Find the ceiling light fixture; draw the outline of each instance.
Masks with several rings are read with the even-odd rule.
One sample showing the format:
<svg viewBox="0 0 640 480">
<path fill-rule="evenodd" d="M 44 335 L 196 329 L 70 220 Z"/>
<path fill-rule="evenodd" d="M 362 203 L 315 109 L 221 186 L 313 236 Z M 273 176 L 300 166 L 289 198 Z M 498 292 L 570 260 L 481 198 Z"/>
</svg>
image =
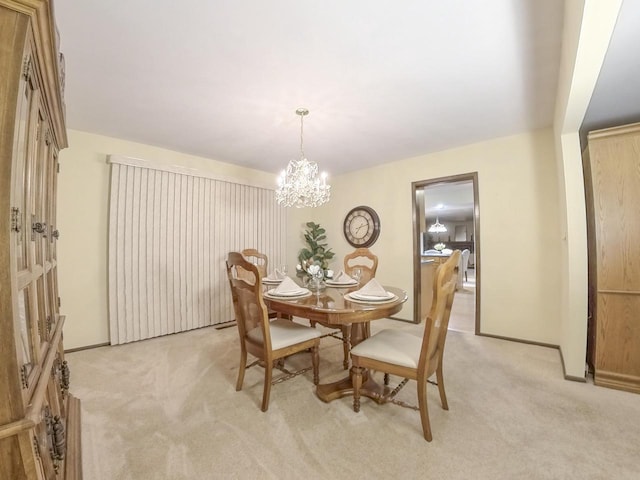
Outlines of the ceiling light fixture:
<svg viewBox="0 0 640 480">
<path fill-rule="evenodd" d="M 446 227 L 442 224 L 439 223 L 439 219 L 437 216 L 436 221 L 436 222 L 429 227 L 428 232 L 431 233 L 443 233 L 447 231 Z"/>
<path fill-rule="evenodd" d="M 276 190 L 276 199 L 278 204 L 288 207 L 317 207 L 329 201 L 330 197 L 330 185 L 327 184 L 327 174 L 323 172 L 319 177 L 318 174 L 318 165 L 314 162 L 310 162 L 305 158 L 303 144 L 303 118 L 310 112 L 305 108 L 298 108 L 295 113 L 300 116 L 301 120 L 300 148 L 301 152 L 301 160 L 291 160 L 286 169 L 280 175 L 278 179 L 278 187 Z"/>
</svg>

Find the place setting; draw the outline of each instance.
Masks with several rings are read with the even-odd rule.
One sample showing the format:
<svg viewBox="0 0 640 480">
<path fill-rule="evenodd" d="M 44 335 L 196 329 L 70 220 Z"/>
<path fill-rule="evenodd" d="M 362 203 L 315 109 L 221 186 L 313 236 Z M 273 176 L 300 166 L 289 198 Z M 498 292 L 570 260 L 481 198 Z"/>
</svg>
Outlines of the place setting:
<svg viewBox="0 0 640 480">
<path fill-rule="evenodd" d="M 373 278 L 359 290 L 344 294 L 344 298 L 354 303 L 377 304 L 390 303 L 396 301 L 398 297 L 394 293 L 386 291 L 384 287 L 374 278 Z"/>
<path fill-rule="evenodd" d="M 330 286 L 339 287 L 343 287 L 343 288 L 355 286 L 359 283 L 357 279 L 352 277 L 344 272 L 345 271 L 341 271 L 336 275 L 330 279 L 325 280 L 326 285 Z"/>
<path fill-rule="evenodd" d="M 278 269 L 277 268 L 267 276 L 262 278 L 262 283 L 266 285 L 279 285 L 287 276 L 287 266 L 283 266 Z"/>
<path fill-rule="evenodd" d="M 264 293 L 265 297 L 273 299 L 285 299 L 290 300 L 304 298 L 311 295 L 311 291 L 307 288 L 301 287 L 297 284 L 289 277 L 286 276 L 280 281 L 278 286 Z"/>
</svg>

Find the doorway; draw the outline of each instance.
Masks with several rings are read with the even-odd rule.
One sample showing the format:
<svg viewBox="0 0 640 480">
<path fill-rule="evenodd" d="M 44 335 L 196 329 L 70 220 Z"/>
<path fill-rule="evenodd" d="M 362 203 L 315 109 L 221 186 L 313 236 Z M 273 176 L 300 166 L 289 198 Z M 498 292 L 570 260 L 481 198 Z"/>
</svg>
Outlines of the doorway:
<svg viewBox="0 0 640 480">
<path fill-rule="evenodd" d="M 480 225 L 477 172 L 420 181 L 412 183 L 413 207 L 414 311 L 415 322 L 419 323 L 426 314 L 423 299 L 423 284 L 425 276 L 425 268 L 433 259 L 430 252 L 434 250 L 469 250 L 468 268 L 466 272 L 459 272 L 458 288 L 454 300 L 449 328 L 476 334 L 480 334 L 480 244 L 479 239 Z M 431 285 L 424 285 L 426 291 L 429 296 Z"/>
</svg>

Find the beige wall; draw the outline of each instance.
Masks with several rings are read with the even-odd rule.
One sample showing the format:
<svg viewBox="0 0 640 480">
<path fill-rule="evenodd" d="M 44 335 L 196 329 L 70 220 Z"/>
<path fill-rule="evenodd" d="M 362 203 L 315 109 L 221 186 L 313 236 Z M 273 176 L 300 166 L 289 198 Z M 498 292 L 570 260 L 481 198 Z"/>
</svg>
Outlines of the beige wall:
<svg viewBox="0 0 640 480">
<path fill-rule="evenodd" d="M 290 264 L 295 264 L 295 254 L 303 245 L 301 233 L 307 221 L 313 220 L 322 224 L 328 231 L 328 242 L 337 254 L 334 268 L 339 269 L 344 255 L 352 249 L 344 239 L 342 229 L 344 216 L 352 207 L 363 204 L 373 207 L 379 214 L 382 226 L 380 238 L 371 250 L 379 256 L 378 277 L 382 282 L 402 287 L 411 295 L 399 317 L 413 319 L 413 277 L 412 182 L 478 171 L 481 235 L 482 263 L 481 332 L 558 345 L 560 338 L 558 251 L 560 244 L 558 229 L 556 172 L 553 136 L 551 130 L 543 130 L 472 145 L 392 163 L 332 178 L 332 198 L 329 204 L 317 209 L 292 210 L 289 219 Z"/>
<path fill-rule="evenodd" d="M 558 276 L 555 269 L 558 234 L 548 225 L 557 223 L 555 169 L 552 132 L 544 130 L 418 157 L 332 178 L 332 200 L 327 206 L 317 209 L 292 209 L 289 216 L 289 265 L 295 265 L 297 252 L 302 245 L 301 234 L 304 222 L 315 219 L 328 228 L 328 240 L 340 259 L 351 249 L 342 236 L 342 219 L 348 210 L 358 204 L 369 204 L 379 212 L 382 223 L 382 234 L 372 249 L 380 256 L 379 277 L 412 293 L 412 213 L 411 182 L 425 179 L 477 171 L 479 179 L 482 255 L 482 332 L 554 344 L 559 343 Z M 62 310 L 68 317 L 64 341 L 67 349 L 108 342 L 107 277 L 108 166 L 105 155 L 118 154 L 214 171 L 224 176 L 267 185 L 274 181 L 272 175 L 130 142 L 70 130 L 70 148 L 62 152 L 59 185 L 59 226 L 62 234 L 59 249 Z M 411 298 L 399 316 L 408 319 L 413 317 Z"/>
<path fill-rule="evenodd" d="M 68 316 L 65 325 L 65 345 L 67 349 L 99 344 L 108 342 L 108 319 L 107 258 L 109 177 L 110 167 L 106 162 L 107 154 L 120 155 L 155 161 L 165 165 L 176 165 L 213 172 L 222 179 L 234 179 L 250 184 L 269 187 L 274 186 L 274 176 L 266 173 L 127 141 L 71 130 L 69 132 L 69 148 L 62 151 L 60 155 L 61 168 L 58 187 L 58 227 L 61 233 L 58 249 L 60 294 L 62 303 L 61 311 Z"/>
<path fill-rule="evenodd" d="M 566 376 L 584 379 L 585 369 L 587 326 L 587 248 L 585 195 L 582 162 L 578 133 L 591 98 L 608 46 L 622 2 L 618 0 L 604 2 L 597 0 L 567 0 L 565 7 L 565 15 L 562 52 L 554 121 L 554 131 L 558 161 L 557 168 L 561 244 L 558 275 L 561 279 L 561 316 L 562 322 L 560 346 L 563 356 Z"/>
<path fill-rule="evenodd" d="M 482 260 L 482 332 L 561 345 L 567 376 L 584 379 L 586 337 L 586 233 L 584 215 L 584 198 L 577 132 L 590 98 L 622 0 L 568 0 L 566 5 L 564 42 L 553 133 L 538 131 L 427 155 L 333 178 L 333 198 L 328 207 L 289 211 L 289 264 L 293 266 L 302 243 L 301 234 L 305 221 L 317 220 L 329 229 L 329 241 L 340 259 L 351 249 L 341 235 L 343 215 L 356 204 L 369 204 L 382 216 L 382 235 L 372 249 L 380 256 L 379 277 L 412 292 L 412 251 L 411 181 L 478 171 L 479 180 Z M 70 131 L 70 148 L 61 153 L 62 169 L 59 182 L 60 280 L 63 313 L 68 314 L 65 342 L 67 348 L 107 342 L 107 209 L 108 177 L 107 154 L 118 154 L 213 170 L 250 182 L 272 183 L 272 175 L 125 141 Z M 400 315 L 411 319 L 413 298 Z"/>
</svg>

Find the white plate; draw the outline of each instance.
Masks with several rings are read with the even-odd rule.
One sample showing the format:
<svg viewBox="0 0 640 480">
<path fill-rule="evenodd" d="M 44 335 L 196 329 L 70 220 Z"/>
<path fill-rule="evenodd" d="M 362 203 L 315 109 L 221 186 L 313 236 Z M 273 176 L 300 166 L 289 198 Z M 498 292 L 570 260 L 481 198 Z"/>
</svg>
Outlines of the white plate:
<svg viewBox="0 0 640 480">
<path fill-rule="evenodd" d="M 307 289 L 305 288 L 301 288 L 297 290 L 284 293 L 275 292 L 276 289 L 272 289 L 266 292 L 266 295 L 268 295 L 275 298 L 284 298 L 305 295 L 311 292 Z"/>
<path fill-rule="evenodd" d="M 346 286 L 344 287 L 350 286 L 354 286 L 358 284 L 357 280 L 353 280 L 348 282 L 340 282 L 331 280 L 327 280 L 324 282 L 328 285 L 335 286 Z"/>
<path fill-rule="evenodd" d="M 343 295 L 345 296 L 343 297 L 350 301 L 355 303 L 374 304 L 378 304 L 391 303 L 397 300 L 397 296 L 391 293 L 391 297 L 385 299 L 378 297 L 378 299 L 376 300 L 370 297 L 367 298 L 361 297 L 360 298 L 352 296 L 354 292 Z"/>
<path fill-rule="evenodd" d="M 267 292 L 263 295 L 267 298 L 279 300 L 293 300 L 303 298 L 311 295 L 311 291 L 307 289 L 303 289 L 303 293 L 300 293 L 296 295 L 285 295 L 287 296 L 279 295 L 273 295 L 268 292 Z"/>
<path fill-rule="evenodd" d="M 362 294 L 356 291 L 357 292 L 352 292 L 348 295 L 358 300 L 367 301 L 371 301 L 375 302 L 378 301 L 382 301 L 391 299 L 396 296 L 392 293 L 388 292 L 386 296 L 371 295 Z"/>
<path fill-rule="evenodd" d="M 283 280 L 278 280 L 263 278 L 262 281 L 263 284 L 272 285 L 276 285 L 281 283 L 282 281 Z"/>
</svg>

